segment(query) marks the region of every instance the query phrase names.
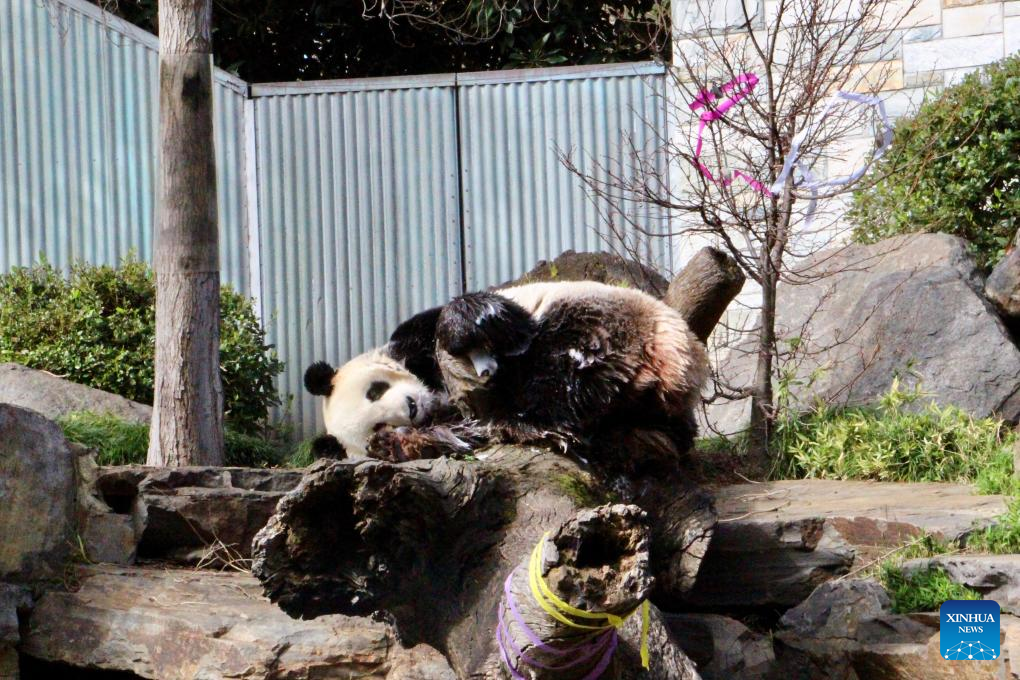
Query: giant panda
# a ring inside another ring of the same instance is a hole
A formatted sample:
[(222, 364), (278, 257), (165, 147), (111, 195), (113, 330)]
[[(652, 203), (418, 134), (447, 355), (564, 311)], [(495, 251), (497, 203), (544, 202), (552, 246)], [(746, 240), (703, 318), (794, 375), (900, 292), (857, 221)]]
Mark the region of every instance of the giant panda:
[(399, 325), (386, 345), (359, 356), (337, 369), (321, 361), (309, 366), (304, 377), (308, 391), (322, 397), (326, 436), (317, 442), (317, 452), (340, 456), (368, 456), (400, 460), (469, 452), (482, 441), (494, 439), (523, 443), (545, 441), (581, 451), (611, 427), (650, 428), (668, 433), (681, 449), (688, 448), (695, 432), (693, 415), (708, 368), (705, 348), (677, 311), (641, 291), (585, 281), (536, 283), (463, 295), (445, 305), (422, 312)]

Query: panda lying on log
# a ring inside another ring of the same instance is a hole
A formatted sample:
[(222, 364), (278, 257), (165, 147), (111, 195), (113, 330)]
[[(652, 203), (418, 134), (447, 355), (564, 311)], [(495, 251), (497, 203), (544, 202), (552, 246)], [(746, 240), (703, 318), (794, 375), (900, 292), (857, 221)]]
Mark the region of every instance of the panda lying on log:
[(326, 432), (312, 447), (318, 456), (382, 458), (395, 461), (471, 453), (477, 446), (493, 439), (522, 444), (545, 442), (580, 451), (614, 428), (647, 429), (665, 433), (681, 451), (688, 449), (695, 433), (693, 414), (708, 368), (706, 350), (678, 312), (644, 292), (584, 281), (538, 283), (463, 295), (445, 305), (420, 313), (401, 324), (384, 346), (357, 357), (335, 370), (324, 361), (310, 365), (304, 375), (307, 390), (323, 397)]

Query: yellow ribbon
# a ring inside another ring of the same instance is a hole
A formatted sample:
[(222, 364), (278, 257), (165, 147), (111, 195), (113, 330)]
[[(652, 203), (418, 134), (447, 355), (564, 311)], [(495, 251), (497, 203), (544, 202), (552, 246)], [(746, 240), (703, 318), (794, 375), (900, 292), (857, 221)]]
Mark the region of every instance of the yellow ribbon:
[[(620, 629), (628, 618), (640, 608), (642, 612), (642, 626), (640, 640), (640, 655), (643, 668), (649, 668), (648, 633), (650, 623), (649, 604), (647, 600), (623, 617), (610, 613), (592, 613), (574, 607), (557, 597), (541, 576), (541, 556), (542, 548), (549, 535), (548, 531), (536, 545), (531, 555), (529, 563), (529, 583), (533, 598), (546, 613), (556, 620), (573, 628), (586, 630), (599, 631), (613, 627)], [(567, 615), (587, 620), (604, 620), (603, 625), (589, 625), (578, 623), (570, 619)]]

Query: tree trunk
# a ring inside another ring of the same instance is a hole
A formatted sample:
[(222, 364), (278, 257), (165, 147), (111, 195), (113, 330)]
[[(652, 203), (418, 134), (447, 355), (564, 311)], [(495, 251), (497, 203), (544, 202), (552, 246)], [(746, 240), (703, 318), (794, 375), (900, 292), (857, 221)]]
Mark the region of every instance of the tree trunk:
[(663, 301), (681, 313), (700, 340), (706, 342), (725, 310), (742, 288), (746, 278), (737, 263), (720, 250), (706, 246), (698, 252), (670, 284)]
[[(654, 574), (658, 588), (682, 590), (692, 584), (716, 520), (708, 497), (683, 484), (683, 474), (663, 470), (653, 482), (671, 488), (674, 504), (643, 503), (644, 496), (633, 499), (649, 513), (650, 541), (635, 534), (633, 506), (604, 506), (596, 512), (612, 514), (619, 522), (603, 521), (578, 539), (579, 510), (603, 504), (611, 494), (580, 461), (539, 447), (499, 446), (479, 463), (444, 458), (395, 464), (373, 460), (321, 462), (310, 468), (301, 484), (280, 502), (277, 513), (255, 539), (253, 573), (262, 581), (267, 595), (290, 615), (305, 618), (334, 613), (363, 616), (382, 609), (393, 620), (405, 645), (427, 642), (445, 653), (459, 677), (503, 677), (495, 634), (505, 580), (531, 552), (546, 532), (554, 532), (557, 547), (574, 541), (577, 550), (560, 555), (562, 570), (548, 579), (560, 598), (594, 612), (603, 606), (616, 613), (633, 609), (649, 592)], [(653, 632), (658, 659), (649, 678), (690, 678), (684, 655), (672, 647), (655, 610)], [(639, 613), (621, 634), (621, 657), (611, 678), (637, 677)], [(580, 587), (590, 579), (601, 580), (601, 601)], [(562, 629), (534, 624), (549, 641), (562, 639)], [(607, 573), (619, 575), (625, 561), (629, 577), (607, 579)]]
[(211, 0), (161, 0), (159, 4), (160, 66), (160, 135), (161, 141), (159, 206), (154, 258), (156, 297), (155, 393), (147, 463), (153, 465), (223, 464), (223, 399), (219, 368), (219, 268), (212, 102)]
[(757, 362), (752, 391), (750, 419), (748, 433), (749, 440), (748, 451), (750, 467), (757, 474), (767, 473), (770, 464), (769, 451), (772, 433), (774, 406), (773, 369), (775, 337), (776, 300), (776, 275), (769, 269), (762, 280), (762, 305), (758, 333)]

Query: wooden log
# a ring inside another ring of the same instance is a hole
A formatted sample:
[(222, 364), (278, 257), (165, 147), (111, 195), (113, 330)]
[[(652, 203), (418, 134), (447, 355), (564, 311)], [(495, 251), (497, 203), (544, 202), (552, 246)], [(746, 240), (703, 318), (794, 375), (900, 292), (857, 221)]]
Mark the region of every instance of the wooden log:
[[(267, 595), (292, 616), (306, 618), (333, 613), (360, 615), (382, 612), (395, 624), (405, 646), (425, 641), (444, 652), (460, 678), (496, 672), (495, 626), (505, 578), (532, 549), (547, 531), (554, 531), (582, 508), (601, 505), (611, 496), (581, 461), (538, 447), (501, 446), (483, 453), (483, 461), (459, 461), (442, 458), (395, 464), (373, 460), (320, 462), (310, 468), (301, 484), (280, 502), (277, 513), (255, 539), (253, 572), (262, 581)], [(662, 554), (650, 562), (650, 572), (695, 570), (701, 559)], [(714, 519), (707, 497), (691, 492), (689, 499), (701, 504), (698, 512), (675, 506), (668, 510), (691, 518), (695, 524)], [(694, 532), (703, 537), (689, 548), (696, 555), (704, 552), (712, 526), (700, 525)], [(663, 518), (659, 507), (648, 519), (651, 526), (677, 526), (680, 518)], [(668, 666), (673, 669), (685, 657), (677, 650)], [(662, 677), (688, 677), (667, 671)], [(693, 573), (678, 580), (693, 581)]]
[[(601, 668), (605, 677), (696, 678), (694, 665), (665, 633), (660, 616), (649, 617), (644, 646), (648, 653), (649, 669), (642, 671), (643, 603), (650, 594), (652, 582), (649, 557), (650, 538), (645, 513), (633, 505), (607, 505), (577, 513), (539, 545), (536, 553), (526, 556), (509, 575), (500, 605), (502, 652), (485, 675), (502, 678), (510, 667), (529, 680), (567, 680), (586, 677)], [(594, 614), (609, 613), (625, 619), (625, 626), (595, 632), (565, 623), (569, 620), (586, 625), (606, 625), (606, 620), (563, 615), (558, 619), (537, 603), (530, 580), (533, 567), (536, 574), (559, 600), (571, 607)]]
[(663, 299), (664, 302), (680, 312), (700, 340), (706, 341), (727, 307), (740, 291), (746, 279), (737, 262), (720, 250), (712, 247), (705, 247), (693, 256), (688, 264), (672, 281)]

